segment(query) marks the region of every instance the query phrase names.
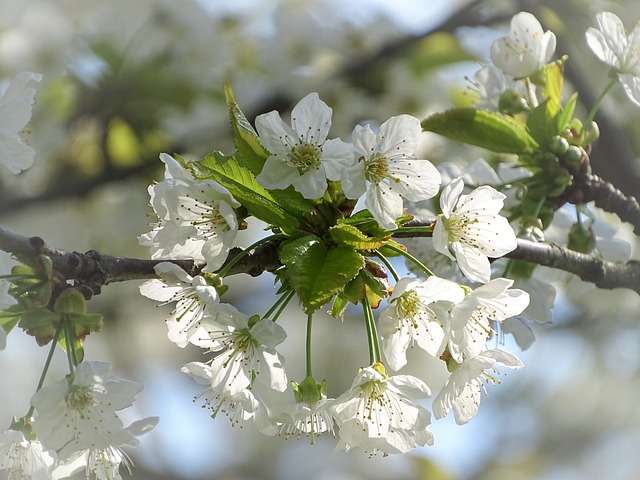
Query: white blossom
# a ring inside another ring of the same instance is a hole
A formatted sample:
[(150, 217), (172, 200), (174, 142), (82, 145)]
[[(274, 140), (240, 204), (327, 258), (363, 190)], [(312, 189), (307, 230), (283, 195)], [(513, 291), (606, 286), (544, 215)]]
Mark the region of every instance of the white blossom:
[(193, 400), (204, 399), (203, 407), (211, 410), (214, 418), (220, 413), (224, 413), (233, 425), (242, 425), (249, 422), (254, 423), (261, 432), (271, 435), (277, 433), (277, 428), (270, 418), (269, 410), (259, 396), (250, 389), (244, 389), (232, 394), (217, 388), (212, 388), (212, 369), (210, 365), (198, 362), (192, 362), (182, 367), (182, 372), (188, 375), (200, 384), (206, 387)]
[(349, 390), (336, 399), (331, 409), (339, 429), (340, 440), (335, 451), (348, 451), (356, 446), (369, 453), (381, 452), (385, 454), (408, 452), (418, 445), (433, 444), (432, 434), (427, 428), (430, 422), (430, 412), (413, 401), (427, 397), (430, 393), (426, 384), (418, 378), (408, 375), (387, 376), (381, 363), (377, 363), (372, 366), (361, 369)]
[(149, 246), (152, 259), (172, 258), (177, 259), (189, 259), (208, 262), (203, 271), (212, 272), (219, 268), (226, 258), (229, 249), (237, 234), (238, 222), (233, 209), (241, 206), (225, 188), (213, 181), (202, 181), (193, 179), (189, 173), (185, 171), (173, 157), (163, 153), (159, 157), (165, 164), (165, 180), (149, 187), (151, 204), (159, 220), (152, 231), (139, 238), (141, 245)]
[[(287, 378), (284, 369), (284, 358), (275, 350), (276, 346), (285, 340), (287, 334), (280, 325), (267, 318), (260, 319), (256, 316), (249, 317), (230, 305), (221, 305), (215, 318), (206, 316), (201, 322), (200, 336), (192, 338), (191, 343), (204, 348), (220, 350), (210, 362), (211, 372), (211, 384), (213, 391), (225, 395), (234, 395), (251, 386), (255, 380), (277, 391), (284, 391), (287, 387)], [(194, 365), (202, 365), (199, 361)]]
[(512, 18), (510, 26), (510, 35), (495, 40), (491, 46), (490, 51), (492, 62), (506, 74), (511, 76), (515, 79), (519, 79), (533, 75), (539, 72), (545, 64), (549, 62), (555, 51), (556, 45), (556, 38), (554, 33), (549, 31), (544, 32), (538, 20), (530, 12), (520, 12)]
[(353, 159), (353, 146), (339, 139), (326, 140), (331, 123), (332, 109), (320, 100), (317, 93), (309, 93), (291, 111), (291, 127), (283, 122), (278, 112), (274, 111), (257, 116), (255, 124), (262, 144), (271, 154), (267, 159), (260, 174), (256, 178), (259, 184), (268, 189), (285, 189), (291, 185), (307, 199), (317, 199), (322, 197), (327, 187), (327, 179), (334, 181), (341, 179), (342, 170), (351, 164)]
[[(116, 412), (130, 406), (143, 387), (139, 383), (113, 377), (109, 374), (110, 366), (107, 362), (84, 361), (80, 363), (75, 370), (72, 383), (65, 379), (45, 387), (35, 393), (31, 401), (38, 413), (33, 423), (33, 429), (37, 436), (47, 447), (57, 450), (59, 460), (65, 461), (78, 452), (86, 450), (96, 452), (127, 444), (135, 444), (134, 430), (125, 429)], [(155, 424), (155, 419), (150, 418), (141, 421)]]
[(500, 98), (504, 92), (513, 86), (513, 81), (504, 74), (505, 73), (494, 65), (487, 65), (475, 72), (469, 88), (478, 95), (478, 100), (474, 107), (480, 109), (485, 109), (493, 111), (498, 111), (499, 103)]
[(431, 198), (437, 194), (441, 180), (441, 175), (430, 161), (422, 159), (417, 159), (414, 155), (418, 145), (422, 130), (418, 119), (409, 115), (401, 115), (390, 118), (381, 125), (378, 134), (374, 133), (369, 125), (363, 126), (357, 125), (352, 133), (357, 159), (351, 167), (345, 170), (342, 180), (343, 189), (347, 198), (356, 199), (366, 193), (365, 205), (379, 224), (387, 230), (393, 230), (397, 228), (395, 220), (403, 214), (403, 198), (414, 202)]
[(51, 474), (56, 458), (55, 452), (50, 451), (41, 444), (40, 441), (27, 439), (22, 431), (16, 430), (8, 430), (0, 433), (0, 470), (8, 470), (8, 479), (18, 479), (47, 480), (51, 478)]
[(513, 285), (513, 279), (497, 278), (469, 293), (463, 300), (452, 307), (449, 322), (446, 329), (446, 342), (449, 352), (454, 360), (460, 363), (464, 357), (473, 357), (486, 348), (486, 341), (494, 332), (491, 322), (501, 322), (523, 312), (529, 303), (529, 294), (522, 290), (509, 288)]
[(524, 365), (517, 357), (503, 350), (486, 350), (473, 357), (465, 359), (451, 374), (440, 392), (434, 400), (433, 411), (436, 418), (442, 418), (453, 409), (456, 423), (460, 425), (466, 423), (477, 414), (481, 398), (481, 390), (485, 389), (484, 383), (498, 384), (502, 382), (497, 376), (500, 372), (496, 366), (503, 366), (518, 369)]
[(406, 354), (407, 349), (415, 344), (420, 348), (433, 356), (438, 356), (445, 337), (443, 327), (444, 319), (451, 304), (461, 302), (464, 298), (465, 292), (457, 283), (433, 276), (422, 282), (406, 277), (398, 280), (388, 301), (388, 305), (381, 313), (379, 319), (379, 329), (382, 341), (381, 345), (383, 353), (388, 364), (392, 369), (397, 371), (407, 363)]
[(168, 262), (162, 262), (155, 266), (154, 270), (161, 279), (153, 279), (140, 285), (140, 293), (148, 298), (165, 303), (176, 302), (176, 306), (166, 321), (168, 329), (168, 338), (180, 347), (185, 347), (200, 328), (200, 322), (207, 312), (214, 313), (216, 307), (220, 302), (216, 288), (208, 283), (206, 279), (200, 275), (193, 277), (188, 274), (181, 268), (175, 264)]
[(591, 27), (586, 31), (586, 39), (589, 46), (594, 53), (600, 60), (614, 68), (623, 87), (629, 99), (640, 107), (640, 25), (636, 25), (632, 32), (628, 34), (620, 18), (610, 12), (600, 12), (596, 17), (598, 29)]
[(22, 72), (15, 76), (8, 84), (0, 85), (0, 163), (15, 175), (33, 166), (35, 150), (24, 142), (21, 133), (31, 118), (36, 91), (33, 87), (27, 87), (28, 82), (33, 81), (38, 82), (42, 79), (42, 75), (29, 72)]
[(491, 273), (488, 257), (497, 258), (509, 253), (517, 247), (517, 238), (507, 219), (498, 214), (503, 206), (506, 196), (489, 186), (480, 186), (467, 195), (462, 195), (464, 184), (462, 178), (456, 178), (443, 189), (440, 199), (442, 215), (436, 223), (433, 234), (433, 245), (436, 250), (457, 261), (462, 272), (471, 280), (485, 283), (489, 281)]

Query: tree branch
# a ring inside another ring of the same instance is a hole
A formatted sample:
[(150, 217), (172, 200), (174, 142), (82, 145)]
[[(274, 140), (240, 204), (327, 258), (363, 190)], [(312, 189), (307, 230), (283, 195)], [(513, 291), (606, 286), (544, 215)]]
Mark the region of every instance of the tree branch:
[[(157, 278), (154, 268), (158, 263), (167, 261), (178, 265), (191, 275), (196, 275), (201, 272), (204, 264), (188, 260), (173, 259), (167, 260), (148, 260), (104, 255), (92, 250), (86, 253), (70, 252), (48, 247), (40, 237), (23, 237), (0, 227), (0, 250), (15, 254), (24, 254), (32, 256), (43, 254), (51, 258), (55, 270), (66, 278), (75, 280), (87, 299), (100, 293), (102, 285), (117, 282)], [(521, 260), (562, 270), (576, 275), (583, 280), (604, 289), (627, 288), (640, 294), (640, 261), (631, 260), (623, 264), (617, 264), (589, 255), (577, 252), (555, 244), (541, 243), (518, 239), (518, 247), (505, 257)], [(257, 277), (264, 272), (273, 272), (282, 266), (276, 253), (282, 239), (265, 244), (246, 254), (230, 271), (230, 275), (242, 273)], [(428, 232), (399, 232), (393, 235), (398, 238), (430, 236)], [(407, 226), (418, 227), (433, 224), (435, 218), (411, 222)], [(235, 247), (230, 252), (225, 265), (244, 250)]]

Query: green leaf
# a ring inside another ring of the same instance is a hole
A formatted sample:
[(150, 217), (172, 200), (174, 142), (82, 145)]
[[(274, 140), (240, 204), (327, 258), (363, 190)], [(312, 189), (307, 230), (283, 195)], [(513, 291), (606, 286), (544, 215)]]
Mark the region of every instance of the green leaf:
[(264, 163), (270, 154), (261, 144), (257, 134), (238, 106), (235, 99), (233, 92), (229, 84), (225, 84), (224, 90), (234, 142), (237, 152), (237, 158), (238, 162), (246, 167), (256, 176), (262, 171)]
[(551, 138), (558, 134), (556, 122), (554, 118), (549, 116), (549, 100), (548, 98), (532, 111), (527, 120), (527, 129), (529, 133), (544, 150), (548, 150)]
[(330, 228), (329, 232), (334, 241), (339, 245), (353, 248), (353, 249), (361, 251), (366, 250), (374, 250), (380, 248), (386, 244), (386, 240), (377, 239), (368, 236), (354, 226), (343, 223), (341, 223)]
[(532, 152), (537, 145), (535, 140), (521, 127), (498, 114), (489, 111), (470, 108), (458, 108), (435, 114), (422, 121), (422, 128), (426, 131), (430, 131), (451, 139), (472, 145), (479, 146), (494, 152), (501, 153), (523, 154)]
[(544, 86), (542, 90), (543, 94), (543, 98), (547, 103), (547, 111), (549, 118), (555, 118), (560, 111), (561, 107), (564, 73), (564, 64), (568, 56), (564, 56), (564, 57), (544, 66), (543, 74), (545, 79)]
[(577, 102), (578, 96), (578, 92), (575, 92), (568, 100), (565, 105), (562, 109), (558, 116), (557, 124), (559, 133), (563, 132), (568, 126), (571, 119), (572, 119)]
[(352, 215), (352, 216), (345, 219), (340, 219), (337, 221), (338, 225), (352, 225), (358, 228), (357, 229), (371, 237), (378, 239), (388, 238), (391, 234), (391, 233), (383, 229), (373, 217), (371, 213), (367, 210), (361, 210)]
[(282, 246), (280, 252), (280, 259), (287, 269), (287, 274), (290, 283), (298, 295), (306, 313), (313, 313), (325, 304), (349, 282), (355, 277), (364, 265), (364, 258), (352, 248), (342, 246), (330, 249), (317, 237), (313, 235), (309, 235), (286, 242)]
[(233, 197), (245, 207), (250, 214), (271, 225), (279, 226), (284, 232), (290, 233), (298, 230), (300, 213), (295, 211), (296, 205), (282, 206), (271, 193), (258, 184), (252, 172), (245, 166), (239, 164), (233, 156), (226, 156), (218, 151), (208, 155), (201, 161), (194, 165), (201, 173), (196, 175), (201, 178), (211, 178), (229, 190)]
[(330, 311), (330, 315), (339, 320), (344, 321), (344, 313), (347, 307), (350, 302), (341, 291), (335, 297)]
[(24, 311), (23, 307), (17, 304), (15, 304), (1, 311), (0, 312), (0, 327), (4, 328), (4, 329), (7, 334), (11, 332), (11, 331), (19, 321)]

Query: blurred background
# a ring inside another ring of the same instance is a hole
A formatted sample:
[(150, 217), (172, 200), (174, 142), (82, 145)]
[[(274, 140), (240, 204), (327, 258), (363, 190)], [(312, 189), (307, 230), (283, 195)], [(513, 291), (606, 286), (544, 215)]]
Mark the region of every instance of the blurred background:
[[(583, 34), (601, 10), (613, 11), (631, 28), (640, 17), (640, 3), (633, 1), (577, 0), (551, 1), (472, 0), (83, 0), (1, 0), (0, 5), (0, 80), (24, 71), (43, 73), (27, 141), (38, 151), (35, 166), (19, 176), (0, 170), (0, 225), (23, 235), (39, 235), (56, 248), (146, 258), (149, 252), (137, 245), (137, 237), (149, 230), (148, 184), (163, 177), (160, 151), (196, 158), (214, 150), (232, 153), (222, 88), (229, 81), (247, 118), (275, 109), (285, 112), (312, 90), (334, 109), (332, 135), (348, 139), (354, 124), (364, 120), (380, 122), (395, 114), (409, 113), (419, 117), (465, 102), (466, 77), (488, 62), (489, 44), (507, 33), (510, 18), (522, 9), (531, 12), (558, 37), (557, 57), (568, 53), (567, 90), (579, 90), (582, 111), (587, 110), (607, 82), (607, 69), (588, 51)], [(522, 358), (526, 369), (511, 374), (483, 400), (478, 417), (460, 428), (449, 418), (434, 422), (435, 446), (416, 449), (411, 455), (370, 459), (361, 453), (333, 455), (334, 440), (324, 437), (312, 448), (307, 441), (262, 436), (249, 428), (232, 427), (224, 417), (214, 420), (192, 400), (200, 388), (180, 371), (181, 364), (201, 358), (197, 348), (180, 349), (168, 341), (163, 319), (168, 311), (137, 294), (139, 282), (109, 285), (89, 303), (90, 310), (104, 314), (104, 332), (86, 339), (87, 359), (112, 361), (116, 375), (142, 382), (146, 386), (133, 408), (122, 413), (125, 424), (150, 414), (162, 417), (157, 429), (141, 438), (141, 447), (128, 451), (135, 464), (131, 479), (267, 479), (271, 480), (450, 479), (587, 479), (632, 480), (640, 476), (640, 313), (640, 298), (630, 291), (601, 291), (568, 276), (547, 271), (538, 274), (553, 279), (558, 292), (551, 324), (532, 326), (537, 342), (523, 353), (507, 338), (505, 347)], [(602, 135), (592, 155), (594, 171), (630, 195), (640, 196), (638, 112), (617, 87), (606, 101), (597, 119)], [(363, 325), (354, 317), (341, 324), (327, 316), (314, 321), (315, 377), (330, 376), (334, 396), (349, 386), (358, 368), (368, 361)], [(13, 416), (24, 416), (47, 352), (23, 332), (14, 330), (0, 356), (0, 427), (7, 428)], [(225, 300), (249, 314), (266, 310), (273, 302), (273, 279), (264, 274), (260, 279), (231, 278)], [(302, 381), (304, 316), (291, 307), (283, 321), (289, 336), (283, 347), (291, 379)], [(435, 163), (473, 161), (483, 154), (426, 134), (421, 153)], [(416, 353), (405, 372), (443, 383), (443, 373)], [(636, 242), (615, 217), (606, 217), (611, 225), (602, 235)], [(66, 359), (57, 354), (48, 380), (54, 382), (66, 374)], [(252, 228), (238, 240), (246, 246), (254, 239)]]

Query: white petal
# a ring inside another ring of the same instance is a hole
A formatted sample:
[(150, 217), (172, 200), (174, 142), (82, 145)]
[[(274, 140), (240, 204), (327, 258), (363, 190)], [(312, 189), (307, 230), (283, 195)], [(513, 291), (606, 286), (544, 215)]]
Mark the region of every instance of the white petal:
[(275, 189), (284, 189), (293, 184), (300, 176), (298, 169), (282, 161), (279, 157), (270, 156), (266, 161), (260, 174), (256, 177), (256, 181), (265, 188), (270, 190)]
[(290, 147), (298, 143), (298, 138), (296, 133), (292, 128), (282, 121), (278, 112), (274, 111), (257, 116), (255, 122), (260, 141), (265, 148), (274, 156), (283, 161), (287, 159), (291, 149)]
[(353, 145), (345, 142), (339, 139), (332, 139), (326, 141), (322, 147), (322, 154), (320, 160), (324, 167), (328, 180), (337, 181), (343, 176), (345, 170), (353, 164), (354, 158), (354, 150)]
[(296, 191), (302, 194), (303, 197), (307, 199), (318, 199), (322, 197), (327, 188), (327, 181), (325, 171), (323, 167), (308, 171), (294, 180), (292, 183)]
[(487, 257), (479, 252), (477, 249), (469, 247), (465, 244), (459, 242), (455, 242), (450, 246), (454, 252), (459, 267), (466, 277), (473, 281), (485, 283), (489, 282), (491, 274), (491, 270), (490, 263)]
[(384, 182), (377, 186), (373, 186), (367, 191), (365, 199), (365, 205), (382, 228), (388, 230), (395, 230), (397, 227), (395, 220), (403, 214), (403, 201), (400, 195), (389, 188)]
[(411, 201), (419, 201), (428, 199), (434, 197), (438, 192), (441, 182), (441, 176), (439, 172), (433, 164), (427, 160), (419, 159), (400, 159), (390, 162), (389, 171), (395, 180), (389, 183), (392, 188), (405, 198)]
[(291, 113), (291, 124), (299, 139), (300, 138), (306, 143), (319, 145), (323, 143), (328, 134), (331, 123), (332, 109), (320, 100), (318, 94), (314, 92), (305, 96), (293, 109)]
[(440, 207), (445, 218), (449, 218), (456, 207), (459, 198), (464, 188), (464, 183), (462, 177), (458, 177), (450, 182), (450, 183), (443, 188), (440, 198)]
[(380, 140), (380, 150), (384, 156), (388, 157), (393, 156), (411, 156), (416, 150), (418, 146), (422, 130), (418, 119), (409, 115), (398, 115), (390, 118), (381, 125), (378, 137)]

